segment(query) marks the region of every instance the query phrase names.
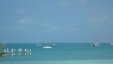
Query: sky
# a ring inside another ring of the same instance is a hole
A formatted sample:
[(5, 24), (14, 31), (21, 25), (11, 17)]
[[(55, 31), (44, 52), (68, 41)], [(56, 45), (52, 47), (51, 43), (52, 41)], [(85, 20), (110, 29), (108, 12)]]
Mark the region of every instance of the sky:
[(0, 41), (3, 41), (7, 43), (18, 43), (23, 42), (27, 43), (42, 42), (57, 42), (76, 43), (89, 43), (95, 41), (95, 42), (106, 43), (113, 42), (113, 4), (113, 0), (0, 0)]

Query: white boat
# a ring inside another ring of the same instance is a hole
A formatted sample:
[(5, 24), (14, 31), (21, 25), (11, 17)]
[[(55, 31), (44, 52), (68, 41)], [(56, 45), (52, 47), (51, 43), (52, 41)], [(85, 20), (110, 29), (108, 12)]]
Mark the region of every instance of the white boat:
[(99, 43), (95, 43), (93, 44), (91, 45), (93, 46), (99, 46)]
[(50, 46), (43, 46), (43, 48), (53, 48)]
[(112, 45), (113, 45), (113, 43), (109, 43)]
[(56, 45), (54, 42), (52, 45)]

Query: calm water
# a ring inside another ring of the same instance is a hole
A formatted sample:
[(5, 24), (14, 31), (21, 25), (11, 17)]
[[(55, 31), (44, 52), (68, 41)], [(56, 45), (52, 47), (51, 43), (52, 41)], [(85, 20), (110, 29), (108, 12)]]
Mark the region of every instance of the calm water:
[[(58, 43), (54, 46), (52, 47), (54, 48), (49, 49), (45, 49), (39, 46), (36, 46), (36, 44), (6, 44), (6, 48), (16, 48), (14, 49), (22, 48), (24, 48), (22, 49), (27, 48), (32, 50), (31, 55), (29, 54), (23, 55), (25, 54), (21, 55), (18, 55), (17, 53), (13, 56), (9, 55), (9, 56), (0, 57), (0, 62), (9, 62), (5, 64), (8, 64), (10, 62), (22, 62), (27, 61), (31, 62), (35, 61), (46, 61), (46, 63), (39, 63), (42, 64), (47, 64), (47, 62), (47, 61), (51, 62), (50, 61), (54, 63), (55, 64), (53, 61), (60, 61), (59, 63), (68, 61), (72, 61), (70, 63), (74, 61), (78, 62), (76, 61), (92, 60), (90, 61), (95, 60), (102, 60), (100, 61), (104, 60), (105, 63), (105, 60), (108, 60), (107, 62), (106, 64), (111, 64), (109, 63), (113, 64), (112, 60), (113, 58), (113, 46), (112, 46), (109, 44), (100, 44), (100, 46), (91, 46), (91, 44), (85, 43), (86, 44), (81, 43), (83, 44), (79, 44), (69, 43), (71, 44), (65, 43)], [(48, 63), (48, 64), (52, 64), (53, 63)], [(34, 63), (33, 64), (35, 64), (36, 63), (37, 64), (36, 62)], [(96, 64), (98, 63), (93, 63)], [(111, 60), (110, 62), (109, 59), (110, 60)], [(73, 62), (72, 64), (74, 64)]]

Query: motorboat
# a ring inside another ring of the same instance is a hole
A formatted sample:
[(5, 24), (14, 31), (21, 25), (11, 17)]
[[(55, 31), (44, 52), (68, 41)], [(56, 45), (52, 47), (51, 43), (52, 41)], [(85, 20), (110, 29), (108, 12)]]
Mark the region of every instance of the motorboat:
[(99, 43), (95, 43), (90, 46), (99, 46)]
[(110, 45), (113, 45), (113, 43), (110, 43)]
[(54, 42), (52, 45), (56, 45)]
[(53, 48), (50, 46), (43, 46), (43, 48)]

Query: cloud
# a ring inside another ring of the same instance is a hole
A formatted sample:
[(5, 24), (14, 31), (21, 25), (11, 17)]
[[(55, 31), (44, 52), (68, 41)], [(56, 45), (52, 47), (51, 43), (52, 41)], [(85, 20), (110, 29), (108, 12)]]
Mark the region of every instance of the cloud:
[(59, 29), (59, 25), (57, 25), (47, 22), (49, 23), (43, 22), (45, 23), (41, 23), (41, 26), (50, 31), (53, 31)]
[(74, 27), (70, 27), (66, 29), (70, 32), (74, 32), (78, 29)]
[(27, 17), (28, 18), (22, 18), (18, 20), (18, 23), (21, 25), (28, 25), (33, 24), (33, 23), (32, 19)]
[(76, 0), (75, 3), (76, 4), (80, 5), (84, 5), (87, 4), (88, 0)]
[[(93, 11), (91, 15), (90, 14), (87, 20), (89, 22), (93, 24), (97, 24), (102, 25), (107, 24), (111, 21), (113, 21), (112, 16), (113, 18), (113, 12), (108, 10), (102, 9), (100, 9), (96, 8), (95, 11)], [(93, 8), (93, 10), (94, 10), (94, 9)]]
[(59, 5), (64, 6), (68, 6), (69, 4), (69, 0), (60, 0)]
[(50, 23), (42, 23), (42, 26), (46, 31), (51, 32), (60, 32), (61, 33), (65, 31), (66, 32), (75, 32), (77, 28), (74, 27), (76, 26), (63, 25), (56, 24)]
[(19, 14), (25, 14), (27, 12), (26, 9), (22, 8), (18, 8), (14, 10), (14, 13)]
[(83, 6), (87, 4), (88, 4), (88, 0), (60, 0), (59, 3), (59, 5), (66, 7), (70, 5), (77, 6)]
[[(96, 9), (96, 10), (92, 12), (92, 15), (91, 13), (87, 19), (87, 22), (88, 26), (90, 29), (90, 31), (94, 38), (98, 40), (99, 42), (99, 39), (102, 39), (104, 40), (104, 37), (105, 39), (106, 37), (105, 41), (106, 40), (108, 39), (109, 41), (109, 38), (112, 38), (110, 37), (113, 33), (113, 29), (112, 31), (113, 25), (113, 14), (111, 10), (105, 9)], [(107, 36), (105, 37), (103, 36)], [(101, 40), (101, 41), (102, 41), (102, 40)]]

